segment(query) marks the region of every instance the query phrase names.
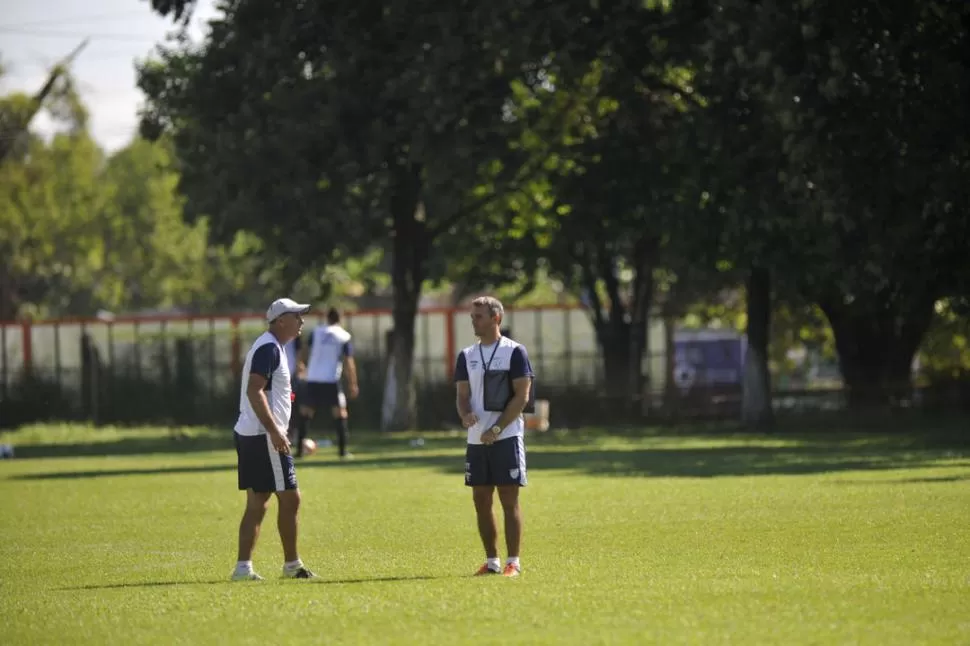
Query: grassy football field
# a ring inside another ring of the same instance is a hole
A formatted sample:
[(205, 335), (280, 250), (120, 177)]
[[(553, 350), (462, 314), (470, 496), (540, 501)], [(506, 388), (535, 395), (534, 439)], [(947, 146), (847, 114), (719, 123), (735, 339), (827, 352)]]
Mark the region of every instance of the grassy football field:
[(0, 443), (15, 443), (18, 457), (0, 462), (0, 644), (503, 644), (875, 644), (970, 644), (970, 451), (964, 443), (903, 433), (879, 438), (831, 430), (765, 437), (696, 432), (665, 435), (647, 429), (615, 436), (592, 430), (528, 437), (529, 485), (522, 493), (526, 527), (520, 579), (469, 576), (483, 561), (469, 492), (463, 485), (463, 436), (427, 435), (424, 447), (411, 448), (408, 437), (354, 438), (357, 461), (339, 464), (327, 448), (297, 465), (303, 495), (300, 553), (319, 581), (283, 581), (273, 501), (254, 559), (264, 582), (230, 583), (243, 496), (236, 488), (231, 437), (224, 431), (34, 426), (0, 436)]

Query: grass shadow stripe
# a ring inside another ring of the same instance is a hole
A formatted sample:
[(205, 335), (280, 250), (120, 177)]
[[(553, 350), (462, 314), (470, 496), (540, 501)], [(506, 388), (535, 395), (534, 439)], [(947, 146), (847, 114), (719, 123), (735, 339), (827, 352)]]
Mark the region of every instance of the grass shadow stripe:
[[(213, 585), (221, 584), (232, 585), (258, 585), (265, 582), (253, 581), (232, 581), (228, 577), (223, 579), (195, 581), (157, 581), (73, 586), (54, 588), (52, 590), (61, 591), (105, 590), (111, 589), (148, 588), (172, 586)], [(460, 578), (466, 578), (455, 575), (442, 575), (438, 576), (424, 575), (414, 576), (397, 576), (327, 579), (322, 577), (306, 581), (306, 583), (316, 585), (339, 584), (376, 583), (393, 582), (426, 581)], [(298, 580), (281, 578), (268, 580), (272, 582), (283, 582), (296, 581)]]

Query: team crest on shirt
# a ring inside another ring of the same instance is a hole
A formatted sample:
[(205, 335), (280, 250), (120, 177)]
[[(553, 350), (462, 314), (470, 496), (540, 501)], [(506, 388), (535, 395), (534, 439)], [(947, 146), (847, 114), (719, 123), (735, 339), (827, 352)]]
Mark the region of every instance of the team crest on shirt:
[(474, 359), (469, 361), (469, 366), (474, 369), (478, 369), (479, 361)]

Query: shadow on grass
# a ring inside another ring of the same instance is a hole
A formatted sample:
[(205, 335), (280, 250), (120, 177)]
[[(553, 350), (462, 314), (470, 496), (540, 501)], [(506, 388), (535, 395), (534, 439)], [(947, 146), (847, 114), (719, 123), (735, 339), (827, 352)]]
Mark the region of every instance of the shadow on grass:
[[(709, 478), (726, 476), (795, 475), (857, 471), (875, 471), (935, 467), (942, 460), (947, 460), (946, 466), (970, 466), (970, 449), (952, 448), (923, 437), (851, 437), (842, 438), (786, 439), (783, 446), (771, 446), (767, 441), (678, 448), (675, 441), (641, 448), (633, 444), (629, 450), (598, 447), (593, 443), (563, 442), (552, 439), (535, 441), (528, 451), (529, 471), (563, 470), (592, 475), (609, 476)], [(432, 453), (425, 450), (397, 454), (365, 453), (352, 462), (337, 462), (312, 458), (297, 462), (297, 474), (317, 469), (402, 468), (429, 468), (460, 477), (465, 466), (460, 446), (450, 439), (451, 451)], [(18, 480), (53, 480), (106, 477), (226, 472), (235, 471), (236, 465), (234, 461), (222, 464), (146, 467), (36, 473), (11, 476)]]
[[(15, 437), (8, 441), (14, 445), (16, 460), (29, 460), (49, 458), (104, 457), (115, 456), (162, 455), (176, 455), (220, 451), (234, 451), (233, 432), (231, 428), (224, 430), (194, 429), (189, 433), (176, 429), (162, 435), (157, 428), (149, 427), (143, 431), (136, 428), (126, 429), (123, 437), (104, 441), (86, 441), (51, 443), (38, 443), (30, 440), (18, 442)], [(402, 450), (415, 435), (390, 436), (376, 433), (353, 434), (352, 441), (370, 452)], [(461, 437), (438, 431), (424, 435), (428, 447), (451, 448), (461, 445)], [(330, 433), (313, 434), (318, 441), (329, 438)], [(95, 429), (86, 432), (88, 437), (96, 436), (99, 431)], [(321, 452), (335, 449), (321, 448)]]
[(896, 479), (874, 480), (839, 480), (836, 484), (857, 485), (861, 485), (882, 484), (886, 485), (907, 484), (942, 484), (966, 481), (970, 481), (970, 475), (950, 475), (946, 476), (931, 476), (916, 478)]
[[(970, 448), (970, 417), (898, 411), (892, 413), (857, 415), (846, 413), (779, 418), (773, 429), (754, 433), (733, 422), (696, 422), (658, 426), (635, 426), (606, 429), (596, 428), (560, 430), (530, 435), (527, 440), (530, 450), (559, 447), (585, 448), (605, 438), (622, 438), (636, 441), (661, 438), (668, 439), (685, 438), (740, 441), (779, 440), (809, 447), (824, 447), (827, 452), (837, 451), (854, 443), (861, 443), (878, 452), (888, 448), (918, 450), (942, 448)], [(48, 442), (31, 437), (18, 438), (16, 431), (3, 441), (14, 444), (17, 460), (42, 458), (182, 454), (233, 450), (232, 429), (194, 428), (155, 429), (125, 429), (119, 438), (96, 442), (101, 429), (82, 429), (76, 441)], [(417, 434), (384, 434), (377, 432), (359, 432), (352, 436), (353, 447), (363, 455), (406, 451), (409, 443)], [(424, 451), (462, 448), (464, 430), (423, 432)], [(318, 441), (330, 437), (329, 431), (313, 435)], [(649, 458), (633, 458), (635, 463), (650, 462)], [(388, 463), (397, 462), (399, 458), (389, 458)]]
[[(166, 581), (131, 583), (124, 583), (101, 585), (88, 585), (56, 588), (54, 589), (60, 591), (102, 590), (178, 586), (207, 585), (243, 585), (248, 586), (257, 585), (261, 582), (234, 582), (225, 577), (224, 579), (200, 581)], [(318, 585), (396, 582), (421, 581), (455, 578), (451, 576), (389, 576), (387, 577), (373, 577), (350, 579), (333, 579), (319, 578), (299, 583)], [(280, 583), (286, 580), (279, 579)]]
[(207, 433), (193, 437), (174, 433), (164, 436), (153, 434), (139, 437), (136, 430), (125, 437), (113, 441), (97, 442), (83, 442), (48, 444), (15, 444), (16, 460), (41, 458), (119, 456), (166, 454), (180, 454), (217, 451), (233, 449), (233, 439), (231, 430), (224, 433)]

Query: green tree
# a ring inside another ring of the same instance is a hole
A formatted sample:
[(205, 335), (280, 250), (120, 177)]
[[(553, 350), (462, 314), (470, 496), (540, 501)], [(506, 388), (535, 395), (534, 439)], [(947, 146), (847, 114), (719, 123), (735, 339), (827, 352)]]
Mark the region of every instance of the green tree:
[(106, 194), (97, 218), (97, 235), (98, 273), (93, 297), (101, 306), (113, 310), (130, 310), (179, 307), (191, 307), (206, 300), (209, 288), (207, 225), (204, 220), (188, 226), (183, 220), (182, 201), (177, 192), (178, 175), (169, 146), (166, 141), (151, 143), (138, 138), (110, 157), (100, 175), (100, 182)]
[(88, 304), (95, 279), (96, 264), (90, 256), (98, 241), (93, 227), (104, 195), (98, 181), (98, 168), (104, 162), (101, 152), (85, 133), (77, 135), (57, 135), (49, 145), (40, 139), (31, 137), (21, 160), (9, 159), (0, 168), (0, 227), (5, 233), (0, 240), (2, 295), (0, 318), (7, 319), (23, 316), (41, 316), (47, 314), (74, 312)]
[[(28, 316), (93, 315), (97, 310), (130, 311), (134, 309), (208, 306), (211, 302), (210, 286), (220, 284), (215, 273), (226, 264), (212, 261), (227, 257), (227, 250), (209, 248), (205, 221), (188, 226), (182, 220), (182, 201), (175, 190), (179, 178), (167, 143), (152, 144), (139, 139), (107, 158), (85, 130), (86, 108), (69, 92), (70, 84), (55, 90), (45, 105), (69, 129), (46, 141), (27, 130), (0, 167), (0, 259), (0, 319)], [(32, 110), (33, 98), (13, 94), (0, 100), (0, 110), (7, 114)]]
[[(56, 293), (56, 282), (63, 282), (63, 275), (72, 271), (69, 262), (85, 234), (84, 227), (72, 221), (65, 208), (67, 199), (91, 202), (95, 189), (93, 176), (72, 176), (70, 171), (96, 167), (99, 161), (99, 153), (84, 133), (88, 114), (79, 100), (71, 78), (61, 66), (54, 69), (45, 85), (35, 96), (15, 93), (0, 98), (0, 225), (4, 234), (0, 239), (0, 320), (9, 320), (21, 315), (38, 313), (44, 297)], [(62, 135), (48, 145), (31, 132), (29, 125), (40, 111), (46, 112), (57, 124), (75, 136)]]
[[(585, 28), (577, 33), (561, 28), (550, 37), (551, 52), (533, 74), (539, 82), (515, 84), (510, 116), (518, 129), (513, 145), (541, 162), (542, 175), (526, 188), (497, 203), (489, 220), (478, 224), (474, 244), (453, 244), (462, 251), (452, 265), (452, 274), (477, 285), (502, 283), (540, 270), (558, 280), (588, 305), (611, 391), (637, 397), (642, 390), (640, 367), (647, 340), (647, 324), (656, 291), (654, 273), (670, 259), (666, 254), (667, 226), (696, 206), (688, 203), (685, 166), (689, 164), (681, 138), (690, 131), (675, 126), (685, 117), (683, 55), (670, 46), (683, 34), (690, 12), (674, 14), (657, 3), (619, 2), (579, 4), (570, 18)], [(492, 244), (477, 244), (484, 237)]]
[[(444, 265), (436, 241), (480, 213), (482, 206), (523, 180), (521, 163), (489, 163), (493, 157), (507, 153), (504, 111), (511, 81), (532, 57), (530, 49), (509, 39), (522, 14), (504, 12), (504, 7), (461, 5), (445, 10), (437, 3), (324, 2), (275, 6), (244, 0), (224, 6), (224, 16), (213, 22), (210, 37), (199, 49), (177, 45), (141, 67), (139, 83), (150, 99), (144, 121), (146, 134), (171, 131), (181, 163), (183, 188), (191, 215), (210, 215), (214, 233), (225, 241), (242, 229), (255, 233), (272, 253), (286, 254), (292, 278), (338, 254), (351, 257), (371, 249), (382, 239), (389, 240), (395, 335), (394, 362), (399, 392), (394, 428), (408, 427), (413, 417), (410, 396), (415, 314), (422, 284)], [(492, 188), (476, 192), (483, 174)]]
[(951, 97), (967, 93), (967, 80), (961, 71), (967, 52), (967, 4), (948, 2), (905, 2), (888, 9), (876, 2), (848, 3), (820, 1), (797, 4), (728, 2), (708, 20), (708, 38), (703, 42), (698, 89), (712, 103), (707, 120), (710, 153), (715, 165), (711, 192), (726, 215), (721, 248), (738, 265), (769, 271), (780, 286), (794, 288), (821, 306), (833, 328), (842, 371), (853, 405), (878, 404), (908, 388), (910, 362), (931, 319), (935, 300), (955, 290), (961, 255), (953, 241), (966, 238), (968, 115)]

